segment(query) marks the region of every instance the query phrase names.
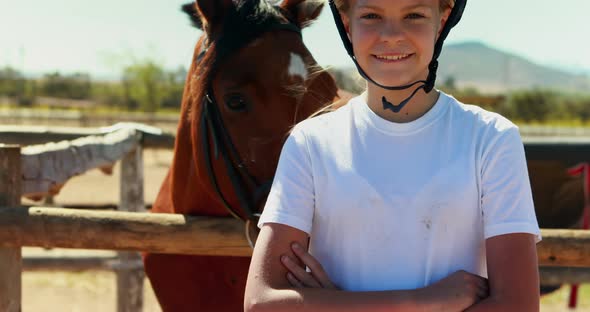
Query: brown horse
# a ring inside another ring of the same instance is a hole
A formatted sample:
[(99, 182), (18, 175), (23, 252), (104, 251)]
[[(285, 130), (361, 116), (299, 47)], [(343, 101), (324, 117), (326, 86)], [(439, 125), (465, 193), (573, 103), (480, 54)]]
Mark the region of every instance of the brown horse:
[[(194, 3), (183, 6), (184, 11), (190, 14), (194, 25), (205, 31), (197, 43), (185, 87), (172, 165), (152, 208), (153, 212), (216, 216), (230, 216), (224, 202), (233, 210), (232, 214), (246, 220), (260, 209), (276, 167), (282, 144), (292, 126), (299, 121), (338, 99), (338, 90), (332, 77), (319, 67), (302, 41), (300, 30), (317, 18), (323, 7), (323, 2), (308, 0), (286, 0), (275, 6), (263, 0), (198, 0)], [(144, 254), (145, 269), (163, 311), (243, 311), (243, 296), (250, 258), (244, 257), (199, 256)], [(229, 156), (216, 158), (223, 148)], [(243, 186), (242, 190), (236, 189), (236, 183)]]
[[(536, 214), (540, 228), (572, 228), (577, 229), (581, 228), (581, 223), (585, 204), (584, 199), (584, 181), (583, 177), (573, 177), (568, 175), (567, 170), (570, 165), (560, 161), (542, 160), (528, 160), (527, 162)], [(548, 294), (560, 288), (562, 285), (541, 285), (541, 295)]]
[(584, 205), (584, 182), (582, 177), (572, 177), (567, 174), (568, 167), (562, 162), (558, 161), (535, 161), (529, 160), (528, 165), (529, 173), (537, 217), (540, 227), (545, 228), (580, 228)]

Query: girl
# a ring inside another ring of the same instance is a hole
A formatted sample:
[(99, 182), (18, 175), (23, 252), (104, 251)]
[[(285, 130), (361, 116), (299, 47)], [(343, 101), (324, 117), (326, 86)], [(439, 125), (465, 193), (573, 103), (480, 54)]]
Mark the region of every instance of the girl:
[(343, 40), (360, 73), (368, 82), (366, 91), (337, 110), (305, 121), (296, 126), (284, 145), (274, 183), (259, 223), (261, 229), (253, 255), (246, 288), (245, 311), (539, 311), (539, 302), (536, 244), (541, 238), (535, 215), (522, 143), (517, 127), (505, 118), (477, 107), (460, 103), (451, 96), (434, 89), (438, 56), (448, 32), (459, 21), (466, 0), (337, 0), (330, 3)]

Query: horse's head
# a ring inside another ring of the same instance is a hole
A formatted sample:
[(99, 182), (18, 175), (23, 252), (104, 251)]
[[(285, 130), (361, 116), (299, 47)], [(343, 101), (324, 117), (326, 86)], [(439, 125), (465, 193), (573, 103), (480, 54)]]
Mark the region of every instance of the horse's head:
[[(183, 7), (184, 11), (190, 14), (193, 24), (202, 29), (203, 33), (197, 44), (184, 95), (181, 122), (179, 128), (172, 174), (173, 198), (176, 210), (186, 213), (202, 213), (202, 208), (181, 208), (179, 205), (197, 207), (187, 202), (197, 183), (208, 190), (210, 195), (219, 198), (212, 181), (208, 178), (207, 157), (211, 158), (213, 173), (225, 198), (235, 207), (241, 206), (232, 181), (228, 178), (227, 165), (221, 158), (215, 158), (216, 150), (227, 148), (232, 165), (236, 168), (238, 178), (250, 194), (260, 191), (260, 185), (271, 179), (275, 171), (282, 144), (292, 126), (337, 99), (337, 88), (332, 77), (319, 67), (302, 41), (300, 31), (318, 17), (323, 7), (322, 1), (304, 0), (285, 0), (276, 6), (262, 0), (198, 0)], [(216, 129), (216, 118), (220, 121), (221, 129)], [(223, 140), (225, 130), (230, 141)], [(216, 135), (223, 139), (214, 144)], [(255, 206), (259, 204), (257, 199), (251, 198)], [(235, 154), (231, 153), (231, 145), (235, 146)], [(207, 210), (207, 214), (215, 214), (212, 210)], [(247, 170), (240, 171), (240, 165)]]

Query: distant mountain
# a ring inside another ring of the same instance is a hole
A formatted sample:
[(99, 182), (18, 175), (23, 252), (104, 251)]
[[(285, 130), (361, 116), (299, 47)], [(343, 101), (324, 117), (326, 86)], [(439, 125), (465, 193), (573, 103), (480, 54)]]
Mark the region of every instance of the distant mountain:
[(439, 62), (438, 83), (442, 83), (450, 77), (454, 78), (458, 87), (472, 86), (486, 92), (495, 92), (513, 89), (518, 89), (538, 87), (558, 89), (568, 91), (590, 93), (590, 75), (576, 74), (536, 64), (520, 56), (502, 51), (478, 42), (457, 43), (444, 46)]
[[(439, 61), (439, 67), (437, 81), (437, 85), (441, 85), (448, 79), (452, 77), (457, 87), (474, 87), (485, 93), (493, 93), (516, 89), (528, 89), (537, 87), (555, 89), (563, 91), (574, 92), (590, 93), (590, 71), (586, 74), (577, 74), (567, 70), (561, 70), (533, 63), (525, 58), (514, 54), (508, 53), (478, 42), (468, 42), (462, 43), (445, 45)], [(364, 88), (362, 81), (355, 68), (333, 68), (329, 71), (335, 75), (341, 88), (357, 93)]]

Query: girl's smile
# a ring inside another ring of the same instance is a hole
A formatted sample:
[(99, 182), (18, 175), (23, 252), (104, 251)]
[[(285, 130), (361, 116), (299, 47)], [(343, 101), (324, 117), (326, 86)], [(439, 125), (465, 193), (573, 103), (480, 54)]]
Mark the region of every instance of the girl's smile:
[(400, 63), (405, 61), (413, 57), (415, 54), (411, 53), (413, 54), (386, 54), (372, 55), (374, 59), (375, 59), (380, 62), (387, 63)]

